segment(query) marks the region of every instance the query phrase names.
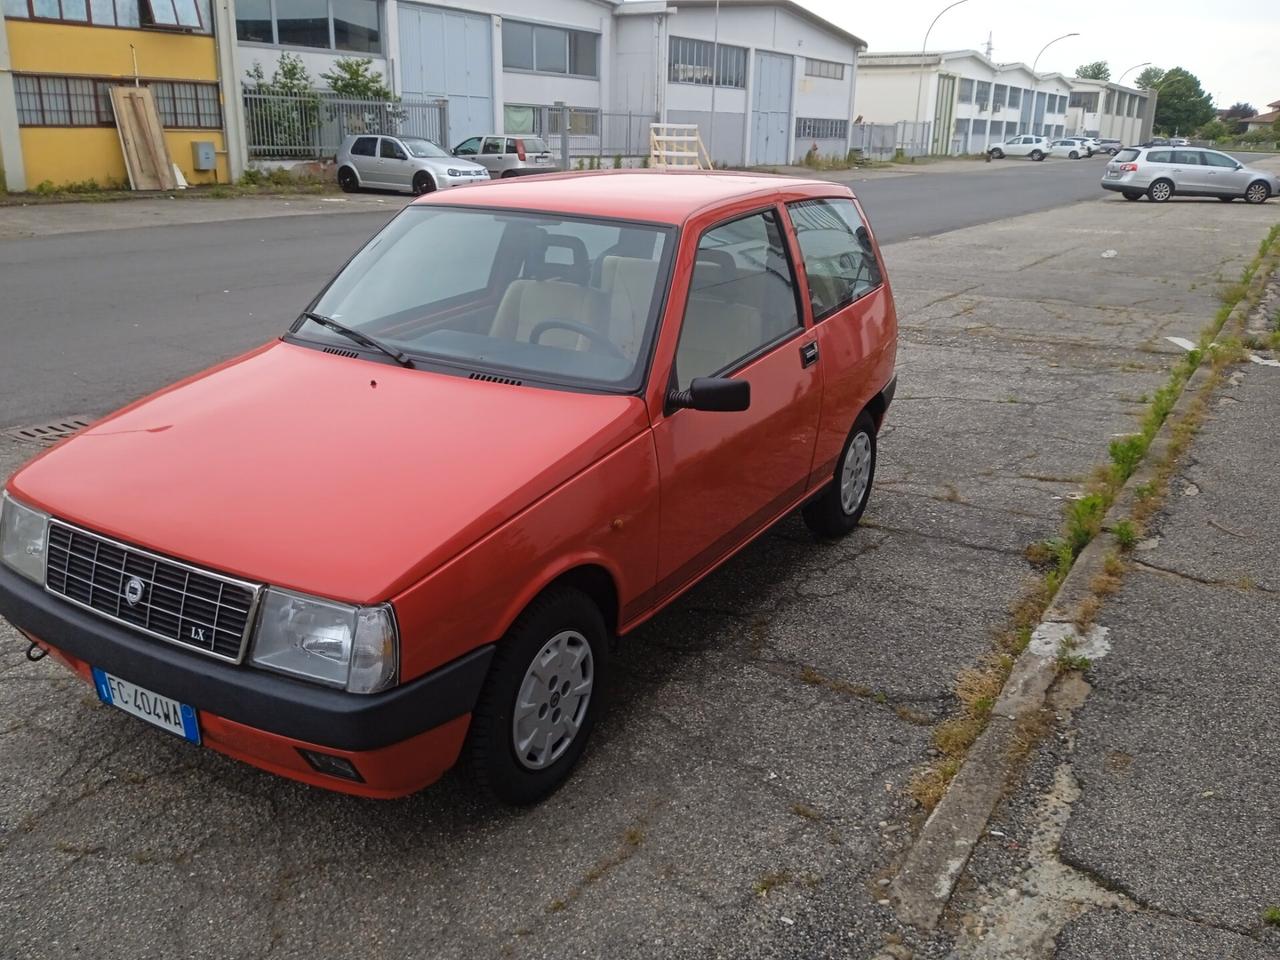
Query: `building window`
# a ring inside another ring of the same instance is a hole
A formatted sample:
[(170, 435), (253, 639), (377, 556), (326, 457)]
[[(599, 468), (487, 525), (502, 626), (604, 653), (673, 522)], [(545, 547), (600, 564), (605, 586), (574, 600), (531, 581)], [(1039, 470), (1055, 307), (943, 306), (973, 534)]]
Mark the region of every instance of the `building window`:
[(986, 109), (990, 103), (991, 89), (991, 82), (979, 81), (976, 84), (975, 100), (980, 109)]
[[(670, 38), (669, 53), (669, 82), (711, 85), (713, 81), (712, 59), (713, 51), (717, 49), (711, 42), (674, 36)], [(717, 86), (745, 88), (747, 55), (745, 48), (720, 44), (718, 48), (717, 61), (714, 73), (714, 82)]]
[(972, 123), (972, 133), (976, 136), (982, 137), (986, 135), (987, 131), (987, 121), (984, 119), (975, 119)]
[(973, 103), (974, 81), (971, 79), (961, 79), (959, 85), (959, 91), (958, 98), (960, 103)]
[(993, 111), (1003, 108), (1007, 101), (1008, 88), (1005, 85), (997, 84), (994, 87), (992, 102)]
[(848, 134), (848, 121), (844, 119), (806, 118), (797, 118), (796, 125), (796, 139), (833, 140), (847, 140)]
[(969, 132), (970, 121), (967, 119), (957, 119), (955, 122), (955, 135), (958, 137), (963, 138), (968, 136)]
[[(378, 54), (382, 50), (378, 0), (254, 0), (236, 0), (236, 34), (240, 42), (261, 43)], [(172, 0), (180, 4), (192, 0)], [(170, 0), (154, 0), (162, 4)]]
[(1010, 109), (1020, 109), (1021, 105), (1021, 99), (1022, 89), (1015, 86), (1010, 86), (1008, 92), (1008, 105)]
[(98, 26), (151, 27), (208, 32), (206, 11), (207, 7), (203, 0), (3, 0), (4, 17), (52, 20)]
[[(132, 80), (36, 75), (15, 75), (14, 80), (20, 126), (114, 126), (115, 121), (109, 92), (113, 86), (130, 85)], [(141, 84), (151, 89), (162, 124), (167, 128), (222, 129), (222, 120), (218, 84), (171, 81), (142, 80)]]
[(1113, 113), (1114, 107), (1115, 95), (1116, 91), (1112, 90), (1107, 90), (1104, 100), (1103, 112), (1109, 115)]
[(1098, 103), (1099, 97), (1097, 91), (1093, 92), (1074, 92), (1069, 95), (1069, 106), (1072, 108), (1081, 108), (1090, 113), (1096, 113), (1098, 109)]
[[(140, 0), (141, 18), (144, 25), (198, 29), (202, 27), (200, 14), (194, 0)], [(61, 0), (65, 4), (68, 0)]]
[(526, 70), (545, 73), (591, 77), (598, 77), (598, 63), (597, 50), (599, 38), (596, 34), (526, 23), (504, 19), (502, 27), (503, 64), (505, 69)]
[(825, 78), (837, 80), (843, 80), (845, 67), (843, 63), (807, 58), (805, 73), (808, 76)]

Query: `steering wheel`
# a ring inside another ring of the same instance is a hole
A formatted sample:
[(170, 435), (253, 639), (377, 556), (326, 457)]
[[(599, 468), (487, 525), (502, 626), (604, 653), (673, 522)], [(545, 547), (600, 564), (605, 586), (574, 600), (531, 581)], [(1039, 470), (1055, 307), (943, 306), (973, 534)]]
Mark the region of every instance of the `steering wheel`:
[(535, 344), (539, 343), (541, 335), (551, 329), (565, 329), (579, 334), (600, 347), (611, 356), (626, 361), (627, 357), (606, 335), (595, 329), (584, 324), (557, 318), (552, 318), (537, 323), (530, 332), (529, 342)]

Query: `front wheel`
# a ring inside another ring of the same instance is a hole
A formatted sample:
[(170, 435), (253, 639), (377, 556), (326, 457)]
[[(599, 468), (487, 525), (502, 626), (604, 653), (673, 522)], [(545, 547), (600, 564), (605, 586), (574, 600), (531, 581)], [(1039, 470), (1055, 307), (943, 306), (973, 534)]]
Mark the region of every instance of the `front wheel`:
[(875, 470), (877, 452), (875, 424), (869, 414), (864, 411), (856, 420), (835, 466), (832, 482), (817, 498), (806, 504), (802, 511), (803, 519), (811, 531), (820, 536), (833, 539), (846, 535), (856, 527), (868, 502)]
[(992, 149), (990, 152), (990, 156), (994, 159), (998, 160), (1002, 159), (1006, 156), (1003, 151), (999, 149)]
[(594, 602), (577, 589), (562, 586), (543, 593), (526, 608), (500, 642), (486, 683), (473, 711), (464, 758), (475, 782), (499, 800), (512, 805), (527, 805), (542, 799), (562, 785), (581, 756), (604, 701), (603, 681), (608, 661), (608, 633), (602, 614)]
[(1039, 150), (1033, 150), (1030, 154), (1031, 159), (1035, 161), (1041, 161), (1045, 158), (1045, 154)]
[(352, 168), (345, 166), (339, 169), (337, 177), (338, 183), (340, 187), (344, 192), (351, 193), (355, 192), (359, 189), (359, 184), (357, 176)]
[(1270, 196), (1270, 187), (1264, 182), (1260, 180), (1251, 183), (1245, 192), (1245, 198), (1248, 203), (1255, 204), (1260, 204), (1265, 202)]
[(412, 183), (412, 190), (414, 195), (422, 195), (433, 192), (436, 188), (435, 182), (431, 176), (424, 172), (418, 172), (414, 177)]

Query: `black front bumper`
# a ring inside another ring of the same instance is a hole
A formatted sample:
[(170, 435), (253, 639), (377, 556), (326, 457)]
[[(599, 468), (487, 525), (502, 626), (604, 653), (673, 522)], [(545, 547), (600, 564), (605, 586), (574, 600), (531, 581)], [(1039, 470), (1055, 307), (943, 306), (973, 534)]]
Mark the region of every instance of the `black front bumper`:
[(213, 660), (138, 634), (64, 601), (0, 564), (0, 615), (22, 631), (93, 666), (191, 706), (264, 731), (343, 751), (366, 751), (399, 742), (472, 711), (494, 653), (492, 645), (481, 647), (434, 671), (381, 694), (353, 695), (244, 666)]

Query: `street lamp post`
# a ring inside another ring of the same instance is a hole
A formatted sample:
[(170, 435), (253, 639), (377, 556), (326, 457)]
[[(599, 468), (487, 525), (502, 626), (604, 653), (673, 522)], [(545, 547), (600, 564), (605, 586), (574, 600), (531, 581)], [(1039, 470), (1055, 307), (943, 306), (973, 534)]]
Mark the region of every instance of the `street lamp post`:
[[(1031, 70), (1033, 76), (1032, 99), (1032, 122), (1034, 127), (1036, 102), (1037, 102), (1038, 75), (1036, 71), (1039, 59), (1048, 48), (1061, 40), (1081, 35), (1077, 32), (1072, 32), (1055, 38), (1044, 45), (1039, 52), (1033, 62)], [(1043, 114), (1042, 116), (1042, 126), (1043, 124)]]
[(943, 14), (968, 0), (957, 0), (945, 7), (934, 17), (925, 33), (921, 51), (920, 74), (918, 78), (918, 85), (914, 124), (913, 129), (913, 137), (918, 136), (919, 132), (922, 89), (925, 69), (923, 58), (927, 49), (929, 35), (936, 24)]
[(1124, 71), (1116, 81), (1117, 84), (1121, 84), (1125, 76), (1126, 76), (1134, 70), (1144, 67), (1152, 65), (1152, 62), (1148, 61), (1133, 66)]

